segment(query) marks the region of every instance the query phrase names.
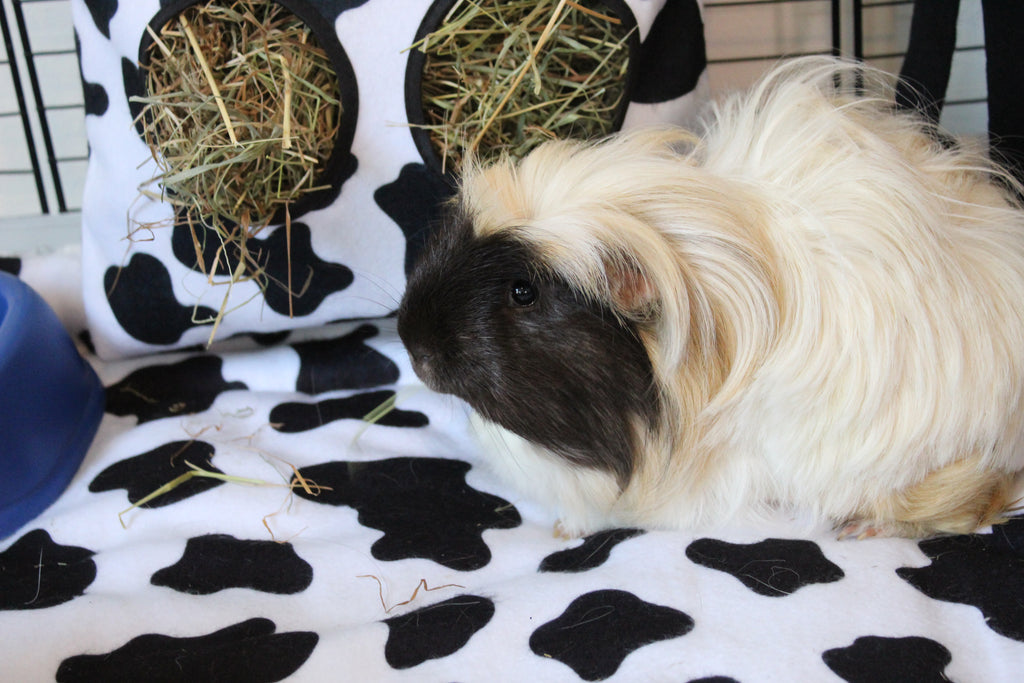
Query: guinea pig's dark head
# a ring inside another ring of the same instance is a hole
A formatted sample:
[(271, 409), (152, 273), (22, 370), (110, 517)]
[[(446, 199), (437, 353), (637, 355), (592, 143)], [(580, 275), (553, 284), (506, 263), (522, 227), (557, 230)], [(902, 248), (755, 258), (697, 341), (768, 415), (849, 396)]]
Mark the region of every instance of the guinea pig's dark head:
[(610, 472), (624, 485), (636, 466), (637, 427), (652, 425), (658, 414), (658, 403), (651, 364), (636, 329), (604, 306), (581, 295), (544, 265), (541, 256), (511, 230), (478, 237), (469, 219), (454, 211), (433, 235), (411, 275), (398, 314), (398, 330), (418, 375), (429, 388), (461, 397), (485, 417), (572, 462)]

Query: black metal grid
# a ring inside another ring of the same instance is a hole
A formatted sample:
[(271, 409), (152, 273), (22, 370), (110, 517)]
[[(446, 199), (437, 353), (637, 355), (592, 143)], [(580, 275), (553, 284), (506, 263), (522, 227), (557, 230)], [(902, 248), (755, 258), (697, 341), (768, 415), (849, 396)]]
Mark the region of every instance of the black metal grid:
[(30, 167), (0, 168), (0, 175), (33, 177), (39, 214), (62, 213), (78, 209), (80, 188), (66, 189), (65, 173), (69, 164), (87, 162), (87, 154), (57, 149), (54, 136), (55, 119), (67, 112), (84, 117), (84, 106), (80, 85), (74, 93), (65, 93), (66, 101), (48, 101), (47, 91), (40, 78), (40, 68), (49, 60), (59, 59), (75, 65), (77, 59), (73, 35), (67, 35), (63, 46), (35, 50), (26, 11), (27, 6), (36, 4), (63, 5), (59, 10), (70, 12), (68, 0), (11, 0), (0, 7), (0, 21), (6, 54), (0, 66), (7, 70), (18, 107), (18, 112), (0, 112), (0, 116), (20, 118), (24, 140), (0, 142), (0, 144), (24, 144)]
[(0, 23), (5, 51), (4, 57), (0, 58), (0, 64), (12, 84), (18, 109), (0, 111), (0, 118), (6, 119), (16, 117), (20, 118), (24, 138), (19, 141), (9, 141), (5, 144), (19, 142), (27, 148), (30, 164), (28, 168), (0, 168), (0, 176), (8, 176), (29, 175), (33, 176), (39, 199), (41, 213), (49, 213), (49, 205), (47, 201), (41, 168), (35, 145), (30, 121), (25, 89), (21, 79), (18, 55), (14, 43), (6, 5), (1, 5), (0, 10)]
[[(869, 16), (872, 11), (895, 7), (906, 7), (909, 12), (913, 5), (914, 0), (853, 0), (853, 57), (870, 62), (879, 60), (898, 59), (904, 57), (904, 51), (890, 51), (876, 52), (866, 51), (865, 44), (865, 18)], [(961, 105), (980, 104), (986, 102), (986, 97), (971, 97), (969, 98), (951, 98), (946, 100), (944, 106), (949, 107)], [(979, 53), (984, 51), (985, 47), (984, 42), (965, 45), (958, 45), (953, 52), (960, 55), (972, 52)]]
[(723, 56), (709, 59), (709, 63), (716, 64), (735, 63), (739, 62), (776, 61), (785, 57), (792, 57), (824, 54), (841, 55), (842, 27), (843, 18), (841, 0), (704, 0), (704, 13), (713, 12), (727, 8), (751, 8), (769, 6), (809, 4), (828, 5), (830, 13), (830, 33), (827, 37), (830, 42), (829, 46), (816, 50), (784, 50), (753, 55), (731, 56)]

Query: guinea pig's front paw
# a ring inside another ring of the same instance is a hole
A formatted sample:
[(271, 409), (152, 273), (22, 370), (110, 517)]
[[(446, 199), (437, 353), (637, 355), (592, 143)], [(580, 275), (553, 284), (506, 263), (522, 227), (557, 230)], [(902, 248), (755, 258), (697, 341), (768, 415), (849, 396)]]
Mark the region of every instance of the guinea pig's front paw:
[(854, 520), (837, 526), (837, 539), (841, 541), (850, 539), (863, 540), (869, 538), (879, 536), (879, 528), (865, 520)]
[(870, 538), (917, 538), (927, 536), (918, 525), (896, 521), (862, 520), (849, 520), (837, 526), (837, 539), (841, 541), (850, 539), (863, 540)]
[(558, 519), (553, 526), (553, 537), (563, 540), (573, 540), (584, 537), (586, 533), (584, 530), (571, 526), (563, 519)]

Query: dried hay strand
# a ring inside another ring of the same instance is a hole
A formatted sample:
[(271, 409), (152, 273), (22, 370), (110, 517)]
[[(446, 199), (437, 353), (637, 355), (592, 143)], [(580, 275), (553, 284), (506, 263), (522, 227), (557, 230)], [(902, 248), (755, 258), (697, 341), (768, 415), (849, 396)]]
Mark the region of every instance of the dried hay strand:
[(544, 139), (560, 137), (592, 138), (612, 133), (625, 96), (629, 63), (629, 40), (633, 31), (603, 5), (589, 1), (584, 4), (570, 0), (456, 0), (438, 28), (412, 46), (425, 54), (422, 81), (423, 128), (429, 132), (432, 146), (446, 170), (457, 171), (465, 157), (475, 157), (486, 161), (505, 153), (519, 159)]
[[(331, 60), (306, 24), (279, 4), (268, 0), (237, 0), (221, 3), (211, 0), (190, 7), (166, 22), (159, 32), (148, 29), (152, 42), (144, 65), (147, 95), (132, 99), (144, 106), (137, 121), (159, 170), (149, 187), (140, 188), (144, 195), (163, 200), (184, 211), (192, 228), (197, 254), (204, 250), (195, 228), (197, 223), (213, 229), (221, 241), (215, 272), (207, 273), (212, 284), (218, 274), (229, 277), (229, 284), (260, 277), (259, 255), (250, 253), (245, 241), (273, 221), (290, 221), (289, 206), (304, 195), (318, 190), (318, 172), (331, 156), (343, 113), (338, 83)], [(230, 268), (228, 255), (237, 256), (238, 266)], [(219, 253), (233, 246), (234, 254)]]

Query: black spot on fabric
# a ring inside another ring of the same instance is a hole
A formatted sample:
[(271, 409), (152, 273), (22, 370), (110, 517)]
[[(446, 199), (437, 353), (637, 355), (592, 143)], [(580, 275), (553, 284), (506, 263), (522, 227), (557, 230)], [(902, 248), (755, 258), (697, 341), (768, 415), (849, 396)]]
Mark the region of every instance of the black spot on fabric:
[(106, 111), (109, 105), (109, 98), (104, 87), (98, 84), (87, 81), (82, 70), (81, 45), (78, 32), (75, 32), (74, 37), (75, 51), (78, 58), (80, 79), (82, 83), (83, 93), (83, 101), (85, 114), (99, 116), (103, 115)]
[(137, 131), (141, 136), (143, 132), (143, 121), (140, 117), (146, 105), (132, 98), (136, 96), (142, 96), (146, 94), (145, 75), (135, 62), (127, 58), (122, 58), (121, 62), (125, 93), (128, 100), (128, 106)]
[(278, 332), (262, 333), (251, 332), (245, 334), (257, 344), (266, 347), (277, 346), (286, 340), (291, 334), (291, 330), (283, 330)]
[[(127, 491), (128, 499), (133, 504), (178, 477), (190, 471), (189, 463), (208, 471), (222, 473), (209, 462), (215, 451), (213, 446), (205, 442), (193, 440), (167, 443), (155, 449), (126, 459), (109, 466), (97, 475), (89, 485), (89, 491), (98, 493), (122, 488)], [(163, 507), (199, 494), (223, 484), (219, 479), (193, 476), (180, 485), (145, 503), (141, 507), (154, 508)]]
[(645, 645), (685, 635), (694, 627), (693, 619), (681, 611), (643, 601), (631, 593), (619, 590), (600, 590), (583, 595), (573, 601), (559, 617), (541, 626), (530, 636), (529, 645), (535, 654), (557, 660), (569, 666), (580, 678), (590, 681), (602, 680), (614, 674), (627, 656)]
[(622, 542), (643, 534), (641, 529), (624, 528), (608, 530), (591, 535), (585, 538), (579, 546), (556, 552), (543, 559), (539, 567), (540, 572), (580, 572), (595, 568), (606, 562), (615, 546)]
[(953, 659), (949, 650), (935, 641), (922, 637), (891, 638), (871, 636), (857, 638), (851, 646), (828, 650), (821, 655), (825, 664), (842, 679), (850, 683), (902, 683), (910, 680), (915, 683), (944, 682), (949, 680), (944, 673), (944, 669)]
[[(396, 394), (392, 390), (357, 394), (344, 398), (329, 399), (315, 403), (305, 403), (293, 402), (276, 405), (270, 412), (269, 421), (276, 431), (286, 433), (296, 433), (314, 429), (334, 421), (344, 419), (362, 419), (373, 410)], [(424, 427), (430, 423), (426, 415), (417, 411), (408, 411), (395, 408), (375, 422), (379, 425), (398, 427)]]
[(21, 270), (22, 262), (19, 257), (0, 257), (0, 270), (15, 276), (19, 275)]
[(150, 683), (192, 683), (199, 681), (269, 682), (282, 680), (294, 673), (309, 658), (320, 637), (315, 633), (302, 631), (277, 633), (275, 623), (266, 618), (256, 618), (198, 637), (175, 637), (158, 634), (141, 635), (109, 653), (74, 656), (64, 660), (57, 671), (56, 680), (62, 683), (102, 681), (146, 681)]
[(81, 595), (96, 577), (96, 565), (92, 559), (94, 552), (81, 547), (58, 545), (46, 531), (37, 529), (26, 533), (0, 554), (0, 610), (23, 610), (47, 608), (70, 601)]
[(431, 226), (440, 219), (442, 204), (455, 193), (451, 183), (440, 174), (419, 163), (412, 163), (404, 166), (396, 180), (377, 189), (374, 194), (374, 201), (401, 229), (407, 240), (405, 263), (405, 273), (409, 274), (429, 235)]
[(155, 257), (144, 253), (135, 253), (126, 267), (110, 267), (105, 273), (104, 284), (108, 302), (115, 317), (125, 332), (142, 342), (157, 345), (168, 345), (176, 343), (185, 331), (200, 324), (193, 321), (193, 316), (200, 321), (212, 321), (218, 312), (204, 306), (181, 305), (174, 296), (170, 275), (163, 263)]
[(735, 544), (713, 539), (700, 539), (687, 546), (686, 553), (688, 558), (699, 565), (725, 572), (733, 576), (754, 592), (769, 597), (779, 597), (788, 595), (806, 585), (835, 582), (845, 577), (843, 571), (824, 556), (817, 544), (804, 540), (769, 539), (754, 544)]
[(630, 94), (631, 101), (642, 103), (656, 103), (670, 101), (693, 91), (707, 64), (705, 38), (699, 3), (695, 0), (672, 0), (664, 4), (641, 46), (632, 67), (636, 76)]
[(90, 331), (86, 329), (81, 331), (78, 335), (78, 340), (91, 355), (96, 355), (96, 350), (91, 335)]
[(156, 572), (151, 578), (152, 585), (168, 587), (181, 592), (199, 595), (211, 594), (229, 588), (246, 588), (267, 593), (292, 594), (305, 590), (312, 582), (313, 568), (297, 555), (292, 545), (268, 540), (241, 540), (228, 535), (213, 534), (189, 539), (181, 560)]
[(403, 615), (390, 618), (385, 621), (390, 632), (385, 646), (385, 659), (393, 669), (406, 669), (416, 666), (428, 660), (449, 656), (464, 647), (471, 637), (489, 622), (495, 611), (494, 603), (486, 598), (470, 595), (461, 595), (439, 603), (425, 607)]
[(118, 6), (118, 0), (85, 0), (85, 4), (98, 30), (108, 39), (110, 39), (110, 22), (117, 10)]
[[(313, 250), (310, 229), (305, 223), (293, 221), (290, 236), (283, 226), (277, 226), (266, 239), (248, 238), (245, 249), (259, 262), (261, 271), (254, 277), (262, 291), (265, 302), (274, 311), (283, 315), (305, 316), (314, 312), (328, 295), (346, 289), (354, 280), (352, 272), (347, 266), (322, 260)], [(178, 260), (187, 267), (203, 272), (234, 272), (242, 253), (235, 244), (224, 244), (211, 228), (197, 228), (195, 235), (200, 241), (200, 254), (204, 263), (197, 261), (196, 243), (187, 220), (179, 218), (172, 232), (172, 250)], [(291, 274), (291, 296), (289, 296), (289, 257)]]
[(334, 20), (343, 12), (352, 9), (360, 7), (365, 4), (369, 0), (307, 0), (308, 4), (313, 6), (329, 21), (333, 24)]
[(246, 390), (247, 386), (241, 382), (225, 382), (221, 373), (223, 362), (221, 357), (210, 355), (191, 357), (173, 364), (150, 365), (140, 368), (106, 389), (106, 411), (119, 416), (136, 415), (140, 424), (162, 418), (198, 413), (208, 409), (222, 392), (236, 390)]
[(1016, 517), (1004, 524), (994, 526), (992, 533), (942, 537), (920, 541), (918, 546), (933, 561), (929, 565), (918, 568), (903, 567), (896, 570), (898, 575), (924, 594), (934, 599), (975, 606), (984, 614), (986, 625), (1000, 635), (1024, 642), (1024, 517)]
[(350, 333), (340, 337), (296, 343), (292, 345), (300, 358), (300, 368), (296, 383), (296, 390), (308, 394), (315, 394), (344, 389), (361, 389), (391, 384), (398, 380), (400, 373), (394, 362), (363, 342), (378, 335), (379, 329), (372, 325), (362, 325)]
[(735, 679), (725, 676), (712, 676), (698, 679), (694, 679), (688, 683), (740, 683)]
[(82, 84), (83, 88), (85, 114), (100, 116), (106, 113), (109, 106), (109, 99), (105, 88), (100, 84), (88, 82), (83, 80)]
[(400, 457), (386, 460), (363, 462), (330, 462), (299, 469), (301, 476), (329, 489), (312, 496), (298, 486), (294, 488), (296, 495), (325, 504), (351, 507), (357, 510), (360, 524), (385, 532), (370, 548), (374, 558), (387, 561), (411, 558), (425, 558), (455, 570), (468, 571), (481, 568), (490, 562), (491, 553), (481, 534), (488, 529), (509, 529), (521, 525), (520, 513), (509, 503), (498, 497), (470, 488), (464, 479), (471, 466), (463, 461), (432, 458)]

